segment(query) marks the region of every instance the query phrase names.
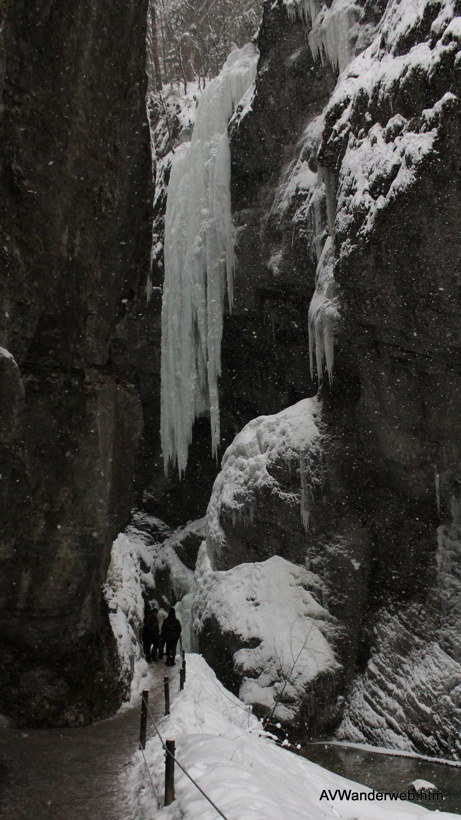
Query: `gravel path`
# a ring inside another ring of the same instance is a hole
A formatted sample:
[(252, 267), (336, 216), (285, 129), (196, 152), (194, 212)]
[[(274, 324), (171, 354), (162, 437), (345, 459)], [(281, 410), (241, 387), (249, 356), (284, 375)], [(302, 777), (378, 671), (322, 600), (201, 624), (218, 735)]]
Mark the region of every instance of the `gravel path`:
[[(140, 699), (131, 706), (127, 707), (114, 717), (83, 728), (35, 730), (0, 729), (0, 819), (5, 820), (96, 820), (127, 820), (129, 815), (119, 783), (119, 776), (128, 765), (132, 754), (137, 748), (139, 735), (140, 703)], [(163, 676), (178, 679), (178, 667), (167, 668), (161, 663), (151, 665), (148, 678), (143, 681), (144, 688), (150, 690), (149, 707), (154, 719), (162, 717), (164, 707)], [(171, 697), (175, 694), (178, 684), (177, 679), (171, 687)], [(153, 732), (148, 719), (148, 736)]]

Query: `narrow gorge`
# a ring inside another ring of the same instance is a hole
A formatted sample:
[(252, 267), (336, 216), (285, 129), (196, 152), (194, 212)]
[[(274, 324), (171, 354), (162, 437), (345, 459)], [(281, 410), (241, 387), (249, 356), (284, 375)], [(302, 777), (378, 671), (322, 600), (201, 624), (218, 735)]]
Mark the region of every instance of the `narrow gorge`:
[[(298, 742), (327, 737), (461, 761), (461, 513), (460, 160), (461, 9), (454, 0), (332, 0), (265, 0), (261, 24), (252, 42), (233, 52), (218, 75), (189, 94), (178, 90), (171, 106), (148, 88), (144, 69), (147, 4), (114, 5), (109, 14), (98, 0), (81, 1), (67, 17), (58, 3), (40, 0), (35, 26), (23, 2), (8, 4), (2, 29), (2, 253), (0, 332), (0, 422), (1, 482), (0, 711), (22, 725), (77, 725), (111, 714), (127, 695), (143, 610), (140, 588), (121, 614), (130, 650), (117, 661), (119, 593), (128, 563), (143, 586), (144, 602), (174, 603), (183, 623), (186, 648), (199, 651), (227, 687), (274, 728)], [(56, 42), (55, 53), (44, 48), (41, 35)], [(116, 54), (106, 47), (109, 36), (120, 44)], [(151, 184), (150, 133), (155, 178)]]

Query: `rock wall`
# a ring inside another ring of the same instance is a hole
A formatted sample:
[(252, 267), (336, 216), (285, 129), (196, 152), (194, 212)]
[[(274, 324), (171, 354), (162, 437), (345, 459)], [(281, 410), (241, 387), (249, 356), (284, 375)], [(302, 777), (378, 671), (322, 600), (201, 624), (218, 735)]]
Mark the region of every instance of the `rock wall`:
[[(220, 525), (225, 534), (224, 551), (209, 548), (208, 574), (248, 560), (262, 562), (292, 546), (290, 561), (310, 567), (313, 558), (328, 592), (326, 608), (346, 629), (346, 644), (331, 639), (343, 676), (340, 690), (306, 686), (304, 697), (298, 693), (297, 731), (300, 736), (322, 734), (326, 725), (315, 717), (330, 709), (341, 737), (460, 758), (459, 588), (455, 557), (459, 547), (459, 253), (459, 82), (460, 18), (452, 4), (365, 4), (359, 25), (344, 33), (361, 53), (337, 79), (329, 65), (336, 57), (326, 34), (321, 63), (310, 55), (305, 24), (281, 2), (266, 5), (259, 41), (261, 55), (253, 107), (233, 133), (233, 200), (237, 227), (236, 302), (248, 315), (247, 335), (239, 333), (239, 317), (229, 318), (224, 340), (223, 393), (244, 412), (267, 413), (272, 396), (279, 408), (287, 403), (291, 370), (306, 372), (292, 383), (309, 392), (306, 355), (307, 306), (315, 290), (315, 311), (310, 313), (312, 340), (324, 346), (317, 360), (318, 377), (322, 379), (323, 355), (335, 335), (333, 384), (321, 383), (323, 433), (326, 441), (321, 498), (315, 498), (311, 529), (304, 537), (294, 520), (286, 482), (285, 512), (279, 513), (289, 532), (271, 520), (266, 491), (256, 495), (252, 518), (232, 520), (221, 510)], [(235, 654), (239, 633), (239, 616), (220, 625), (210, 611), (203, 621), (202, 591), (199, 587), (197, 617), (211, 660), (221, 669), (223, 650), (234, 671), (233, 686), (248, 692), (256, 671), (244, 671)], [(257, 315), (264, 316), (264, 303), (273, 307), (274, 343), (256, 347), (263, 336)], [(286, 334), (285, 314), (298, 328), (290, 338), (299, 351), (295, 355)], [(322, 19), (325, 28), (334, 16), (334, 3)], [(302, 491), (302, 469), (290, 477)], [(320, 23), (310, 43), (314, 54)], [(338, 690), (345, 700), (338, 709)]]
[(28, 3), (17, 0), (2, 5), (2, 74), (0, 222), (2, 228), (0, 290), (0, 405), (1, 409), (0, 440), (0, 557), (2, 580), (0, 599), (0, 710), (24, 722), (39, 724), (77, 724), (112, 713), (120, 701), (114, 646), (100, 589), (109, 563), (111, 543), (129, 517), (135, 453), (142, 422), (134, 369), (117, 356), (117, 328), (133, 301), (141, 296), (148, 270), (150, 243), (150, 151), (145, 109), (144, 53), (146, 2), (113, 3), (109, 10), (99, 0), (78, 0), (70, 10), (63, 0)]

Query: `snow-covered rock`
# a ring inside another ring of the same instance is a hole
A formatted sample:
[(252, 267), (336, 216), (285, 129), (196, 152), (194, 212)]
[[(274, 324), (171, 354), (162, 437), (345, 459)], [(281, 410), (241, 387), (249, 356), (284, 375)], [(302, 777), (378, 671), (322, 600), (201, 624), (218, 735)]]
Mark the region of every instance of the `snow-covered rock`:
[[(233, 633), (236, 644), (242, 646), (233, 655), (234, 672), (242, 681), (238, 694), (243, 701), (256, 707), (261, 714), (292, 724), (298, 716), (300, 705), (313, 683), (321, 681), (327, 686), (327, 680), (341, 670), (331, 645), (338, 631), (338, 627), (331, 615), (319, 602), (322, 596), (323, 586), (321, 580), (313, 573), (278, 556), (259, 563), (241, 564), (225, 572), (211, 571), (204, 544), (199, 560), (196, 575), (198, 589), (194, 602), (194, 629), (200, 633), (210, 620), (215, 620), (221, 633)], [(201, 637), (205, 648), (208, 638), (206, 634)]]
[(111, 558), (104, 590), (105, 598), (108, 604), (110, 623), (117, 643), (120, 666), (120, 676), (126, 694), (131, 691), (134, 695), (138, 692), (140, 680), (146, 669), (146, 663), (142, 656), (142, 627), (144, 616), (144, 605), (142, 593), (141, 576), (138, 550), (125, 534), (119, 534), (112, 547)]
[[(314, 497), (314, 491), (320, 493), (322, 478), (321, 459), (320, 404), (315, 398), (304, 400), (272, 416), (261, 416), (249, 422), (237, 436), (224, 455), (220, 472), (215, 482), (207, 513), (207, 550), (215, 567), (225, 568), (255, 557), (267, 557), (275, 553), (290, 557), (296, 553), (293, 532), (287, 528), (287, 516), (297, 518), (301, 533), (301, 525), (308, 526), (309, 509)], [(271, 520), (276, 549), (266, 533), (252, 551), (245, 537), (249, 524), (262, 517), (265, 528)], [(232, 525), (233, 539), (231, 548), (227, 545), (225, 533), (227, 522)], [(235, 536), (240, 530), (242, 534), (243, 544), (240, 550), (236, 549)]]
[[(216, 479), (207, 514), (208, 533), (199, 553), (195, 579), (194, 626), (202, 652), (226, 683), (260, 711), (294, 727), (303, 735), (333, 727), (337, 723), (341, 705), (340, 692), (348, 664), (354, 663), (354, 638), (346, 617), (340, 621), (332, 592), (340, 574), (345, 587), (342, 594), (360, 578), (367, 565), (352, 537), (331, 537), (327, 529), (319, 530), (318, 521), (324, 514), (322, 496), (325, 477), (325, 447), (320, 402), (308, 398), (275, 415), (256, 418), (244, 428), (224, 455), (221, 472)], [(354, 617), (360, 617), (360, 596)]]

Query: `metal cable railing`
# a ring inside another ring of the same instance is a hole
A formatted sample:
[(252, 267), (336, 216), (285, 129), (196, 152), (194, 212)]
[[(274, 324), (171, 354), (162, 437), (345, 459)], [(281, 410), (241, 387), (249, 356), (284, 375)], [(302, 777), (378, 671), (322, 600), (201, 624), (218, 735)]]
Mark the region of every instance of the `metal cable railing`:
[[(228, 820), (227, 817), (189, 773), (183, 765), (178, 760), (175, 755), (168, 746), (169, 741), (164, 741), (157, 724), (150, 710), (147, 699), (143, 693), (141, 698), (143, 707), (150, 719), (155, 731), (158, 736), (163, 749), (166, 755), (173, 761), (173, 765), (176, 764), (214, 809), (223, 820)], [(158, 794), (152, 779), (143, 750), (141, 742), (140, 743), (140, 749), (143, 754), (144, 759), (149, 775), (157, 802), (159, 806)]]

